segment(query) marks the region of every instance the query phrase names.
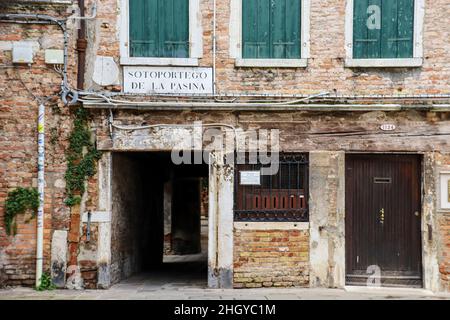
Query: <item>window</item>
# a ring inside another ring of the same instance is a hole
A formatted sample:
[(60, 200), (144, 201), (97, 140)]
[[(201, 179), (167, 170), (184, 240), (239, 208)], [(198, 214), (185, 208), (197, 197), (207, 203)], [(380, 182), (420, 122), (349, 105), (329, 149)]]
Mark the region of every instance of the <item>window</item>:
[(300, 59), (300, 51), (301, 8), (300, 4), (301, 0), (243, 0), (242, 22), (243, 26), (243, 48), (242, 57), (255, 59), (264, 58), (287, 59)]
[(349, 2), (347, 10), (347, 28), (351, 28), (351, 38), (348, 32), (346, 37), (351, 39), (351, 42), (348, 46), (348, 59), (347, 64), (351, 66), (419, 66), (422, 64), (421, 42), (421, 28), (423, 17), (423, 0), (353, 0)]
[(127, 65), (175, 65), (194, 66), (198, 65), (198, 58), (202, 58), (202, 35), (201, 22), (198, 18), (200, 11), (200, 0), (121, 0), (121, 63)]
[(414, 0), (355, 0), (354, 11), (354, 18), (353, 58), (413, 58), (413, 33), (414, 11)]
[(243, 67), (306, 67), (309, 54), (309, 16), (310, 0), (231, 0), (230, 37), (230, 56), (235, 59), (236, 66)]
[(261, 170), (262, 164), (237, 164), (235, 172), (235, 193), (234, 216), (235, 221), (264, 221), (268, 222), (272, 221), (287, 222), (308, 222), (308, 195), (309, 175), (308, 154), (281, 153), (279, 159), (279, 171), (274, 175), (268, 175), (260, 176), (259, 184), (249, 185), (243, 181), (243, 174), (248, 173), (257, 173)]
[(130, 20), (129, 19), (130, 57), (162, 57), (187, 58), (189, 54), (189, 0), (129, 0)]

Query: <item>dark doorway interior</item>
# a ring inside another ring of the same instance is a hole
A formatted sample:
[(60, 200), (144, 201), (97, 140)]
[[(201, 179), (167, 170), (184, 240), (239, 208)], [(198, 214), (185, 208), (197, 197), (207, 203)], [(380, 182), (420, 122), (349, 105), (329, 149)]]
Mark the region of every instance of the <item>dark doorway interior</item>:
[(111, 269), (112, 283), (116, 283), (133, 275), (139, 274), (151, 280), (185, 282), (202, 281), (206, 284), (207, 274), (207, 196), (208, 165), (204, 164), (200, 165), (173, 165), (169, 152), (127, 152), (113, 154), (113, 175), (112, 197), (113, 206), (111, 234)]
[(421, 230), (421, 182), (420, 169), (421, 160), (419, 155), (363, 155), (347, 155), (346, 160), (346, 280), (348, 285), (366, 285), (368, 280), (374, 284), (378, 277), (382, 286), (399, 286), (422, 287)]

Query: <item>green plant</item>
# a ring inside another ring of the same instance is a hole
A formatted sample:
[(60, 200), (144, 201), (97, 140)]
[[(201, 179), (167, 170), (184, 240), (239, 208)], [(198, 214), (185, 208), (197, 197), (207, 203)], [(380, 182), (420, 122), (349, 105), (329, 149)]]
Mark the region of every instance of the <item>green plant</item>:
[(66, 205), (71, 206), (78, 204), (81, 200), (81, 196), (85, 190), (84, 184), (86, 179), (94, 175), (96, 171), (96, 162), (101, 156), (101, 152), (96, 149), (95, 144), (91, 140), (91, 135), (88, 126), (88, 111), (80, 107), (79, 107), (74, 110), (74, 124), (73, 129), (69, 138), (69, 146), (66, 152), (67, 170), (65, 175), (66, 185), (66, 191), (67, 197), (65, 201)]
[(41, 277), (41, 281), (40, 286), (36, 287), (35, 289), (38, 291), (52, 290), (56, 289), (56, 287), (53, 283), (50, 274), (46, 273), (43, 273)]
[(5, 214), (4, 218), (6, 231), (9, 236), (12, 230), (15, 235), (17, 227), (14, 219), (17, 214), (23, 213), (28, 209), (32, 210), (32, 218), (34, 218), (36, 214), (37, 210), (39, 206), (39, 194), (36, 188), (22, 188), (20, 187), (8, 193), (8, 195), (5, 204)]

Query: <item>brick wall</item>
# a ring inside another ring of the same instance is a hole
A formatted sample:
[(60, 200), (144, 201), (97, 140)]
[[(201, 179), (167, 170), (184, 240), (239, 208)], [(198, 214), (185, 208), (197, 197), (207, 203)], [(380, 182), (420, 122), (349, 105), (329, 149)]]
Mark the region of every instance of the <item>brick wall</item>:
[[(217, 55), (216, 59), (217, 89), (220, 93), (306, 94), (327, 91), (348, 95), (359, 94), (429, 94), (446, 93), (450, 83), (450, 70), (447, 65), (450, 60), (450, 44), (447, 40), (450, 36), (448, 25), (450, 21), (450, 3), (446, 0), (425, 0), (424, 34), (424, 65), (420, 68), (348, 68), (344, 67), (345, 53), (345, 0), (323, 0), (311, 1), (311, 29), (310, 36), (311, 40), (310, 57), (307, 68), (239, 68), (234, 66), (234, 59), (230, 58), (230, 0), (217, 1)], [(88, 50), (88, 60), (87, 81), (90, 85), (95, 55), (111, 56), (119, 63), (119, 37), (118, 16), (121, 11), (119, 7), (120, 1), (114, 0), (105, 0), (100, 3), (97, 23), (89, 23), (89, 36), (91, 41)], [(212, 2), (208, 0), (200, 0), (203, 32), (203, 56), (200, 60), (199, 65), (212, 67)]]
[(442, 238), (442, 250), (440, 253), (441, 258), (440, 261), (439, 268), (441, 275), (442, 286), (446, 291), (450, 291), (450, 213), (444, 213), (439, 219), (440, 230), (440, 234)]
[[(0, 23), (0, 204), (0, 273), (8, 285), (33, 285), (35, 281), (36, 219), (26, 222), (24, 215), (17, 215), (17, 234), (8, 236), (4, 228), (4, 204), (8, 192), (18, 187), (37, 187), (37, 133), (38, 99), (46, 100), (46, 143), (44, 229), (44, 272), (50, 272), (50, 250), (53, 230), (69, 230), (76, 222), (70, 209), (64, 204), (65, 194), (65, 182), (64, 175), (66, 170), (65, 153), (72, 124), (69, 108), (63, 105), (58, 94), (60, 90), (61, 76), (53, 70), (53, 66), (44, 64), (45, 49), (63, 49), (63, 36), (60, 29), (53, 25), (24, 25), (8, 23)], [(46, 14), (61, 18), (69, 16), (76, 5), (8, 5), (0, 3), (0, 13), (23, 13)], [(12, 65), (12, 48), (13, 41), (29, 41), (33, 44), (34, 62), (30, 65)], [(77, 29), (69, 26), (69, 56), (68, 75), (71, 88), (76, 86), (77, 61), (75, 47)], [(81, 237), (79, 230), (73, 230), (69, 237), (74, 244), (70, 248), (75, 257), (80, 252), (79, 237)], [(96, 198), (93, 179), (89, 181), (90, 193), (94, 193), (93, 200), (89, 199), (86, 205), (90, 209)], [(93, 268), (83, 267), (91, 262), (83, 260), (82, 272), (86, 274), (86, 278), (93, 278), (89, 271)]]
[[(446, 291), (450, 292), (450, 212), (446, 211), (437, 212), (437, 218), (438, 232), (435, 234), (439, 237), (438, 241), (437, 254), (438, 259), (440, 276), (441, 280), (441, 288)], [(435, 158), (436, 164), (440, 171), (448, 171), (450, 168), (450, 154), (436, 154)], [(439, 172), (435, 173), (438, 174)]]
[(306, 230), (240, 230), (236, 229), (234, 235), (234, 288), (276, 287), (309, 286), (309, 232)]

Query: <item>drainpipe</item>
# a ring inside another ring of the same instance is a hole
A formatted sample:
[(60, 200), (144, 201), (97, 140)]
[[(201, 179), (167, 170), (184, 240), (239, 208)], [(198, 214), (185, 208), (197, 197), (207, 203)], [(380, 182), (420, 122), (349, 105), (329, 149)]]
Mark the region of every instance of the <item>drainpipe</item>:
[(78, 59), (77, 82), (77, 87), (79, 90), (83, 90), (84, 86), (85, 62), (87, 42), (86, 37), (86, 22), (84, 18), (85, 14), (85, 0), (80, 0), (78, 1), (80, 13), (80, 27), (78, 31), (77, 47), (78, 55)]
[(44, 174), (45, 162), (45, 107), (43, 103), (39, 104), (38, 117), (38, 182), (39, 204), (37, 216), (37, 236), (36, 259), (36, 287), (39, 287), (41, 285), (43, 266), (43, 244), (44, 222), (44, 198), (45, 178)]

